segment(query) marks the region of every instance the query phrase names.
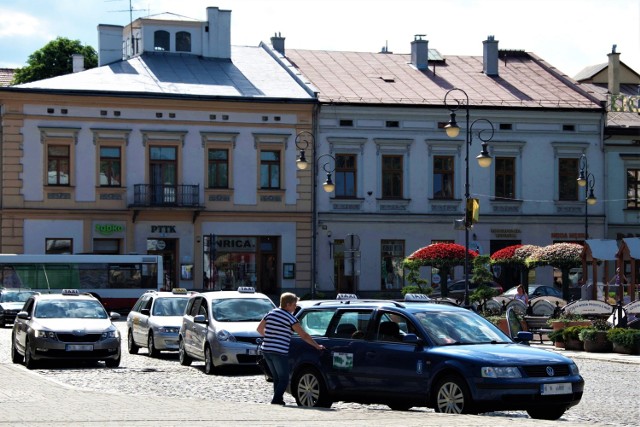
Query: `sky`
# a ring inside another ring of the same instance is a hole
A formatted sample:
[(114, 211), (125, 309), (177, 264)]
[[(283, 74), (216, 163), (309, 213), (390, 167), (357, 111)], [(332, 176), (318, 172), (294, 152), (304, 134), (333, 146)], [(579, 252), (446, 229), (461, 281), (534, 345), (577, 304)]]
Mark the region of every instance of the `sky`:
[(207, 6), (231, 11), (231, 41), (233, 45), (256, 46), (277, 33), (286, 38), (285, 49), (300, 49), (378, 52), (385, 46), (394, 53), (410, 53), (410, 44), (416, 34), (425, 34), (431, 49), (436, 49), (443, 55), (482, 55), (482, 42), (491, 34), (499, 41), (499, 48), (532, 52), (562, 72), (572, 77), (587, 66), (606, 63), (615, 43), (622, 62), (640, 73), (640, 0), (217, 0), (0, 0), (0, 68), (13, 68), (25, 66), (30, 54), (58, 36), (80, 41), (98, 50), (97, 24), (128, 25), (130, 18), (130, 2), (134, 19), (151, 14), (169, 12), (205, 21)]

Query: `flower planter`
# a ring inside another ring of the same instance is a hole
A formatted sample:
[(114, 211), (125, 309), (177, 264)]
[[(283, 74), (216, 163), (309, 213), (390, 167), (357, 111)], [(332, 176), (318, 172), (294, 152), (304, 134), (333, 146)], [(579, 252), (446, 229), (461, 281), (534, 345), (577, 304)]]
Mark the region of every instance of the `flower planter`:
[(597, 331), (595, 339), (585, 340), (583, 343), (585, 351), (590, 352), (613, 352), (613, 346), (611, 342), (607, 339), (607, 335), (606, 331)]
[(560, 348), (564, 349), (565, 347), (565, 343), (562, 341), (556, 341), (555, 340), (554, 345), (556, 348)]
[(574, 326), (591, 326), (592, 324), (593, 323), (589, 320), (579, 320), (575, 321), (555, 321), (551, 322), (551, 326), (554, 331), (556, 331), (567, 327)]
[(583, 342), (578, 339), (565, 339), (564, 346), (565, 349), (567, 350), (580, 351), (584, 351)]
[(620, 354), (639, 355), (640, 353), (640, 345), (636, 345), (635, 347), (628, 347), (617, 343), (613, 343), (613, 352), (620, 353)]

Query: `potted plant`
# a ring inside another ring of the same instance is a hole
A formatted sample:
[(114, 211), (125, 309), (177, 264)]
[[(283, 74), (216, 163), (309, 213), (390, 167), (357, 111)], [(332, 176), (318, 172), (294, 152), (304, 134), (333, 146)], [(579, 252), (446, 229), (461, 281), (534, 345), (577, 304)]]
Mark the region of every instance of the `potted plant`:
[(607, 337), (607, 331), (612, 327), (605, 319), (597, 319), (592, 322), (592, 326), (581, 330), (579, 334), (579, 339), (583, 342), (584, 350), (588, 352), (611, 352), (613, 348), (611, 341)]
[(613, 328), (607, 331), (607, 337), (612, 343), (614, 352), (625, 354), (640, 354), (640, 330), (624, 328)]
[(547, 323), (551, 326), (554, 331), (566, 328), (572, 326), (590, 326), (592, 322), (580, 315), (571, 313), (562, 313), (559, 317), (555, 318), (550, 318)]
[(555, 330), (552, 332), (548, 334), (548, 339), (553, 342), (555, 347), (558, 348), (564, 348), (565, 346), (563, 335), (564, 330), (562, 329), (558, 329), (560, 330)]
[(577, 325), (575, 326), (569, 326), (563, 329), (563, 337), (565, 345), (565, 349), (570, 350), (575, 350), (580, 351), (584, 350), (583, 343), (579, 338), (580, 332), (589, 326), (581, 326)]

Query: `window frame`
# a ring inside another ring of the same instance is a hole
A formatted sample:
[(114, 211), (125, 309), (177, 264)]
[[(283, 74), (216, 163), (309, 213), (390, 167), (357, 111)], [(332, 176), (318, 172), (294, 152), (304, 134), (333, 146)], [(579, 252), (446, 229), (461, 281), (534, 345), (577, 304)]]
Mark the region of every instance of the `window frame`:
[(154, 38), (153, 39), (153, 50), (159, 52), (167, 52), (171, 51), (171, 35), (169, 31), (163, 30), (156, 30), (153, 34)]
[[(398, 154), (381, 154), (381, 198), (387, 200), (395, 200), (404, 199), (404, 155)], [(389, 168), (389, 165), (385, 161), (388, 160), (393, 160), (397, 161), (398, 168)], [(399, 179), (399, 183), (395, 181)], [(400, 188), (396, 188), (397, 185)]]
[(192, 52), (192, 36), (191, 32), (182, 30), (175, 33), (175, 52)]
[[(47, 161), (47, 166), (46, 170), (47, 178), (47, 185), (53, 187), (67, 187), (71, 186), (71, 148), (69, 144), (64, 144), (52, 143), (46, 145)], [(63, 148), (67, 150), (65, 155), (52, 154), (51, 150), (55, 148)], [(67, 178), (66, 183), (61, 182), (61, 175), (65, 172), (63, 167), (60, 164), (66, 162), (66, 170)], [(55, 182), (51, 183), (51, 172), (55, 172)], [(55, 162), (55, 170), (51, 170), (52, 162)]]
[[(517, 178), (516, 174), (517, 170), (515, 157), (507, 156), (499, 156), (494, 159), (495, 168), (494, 166), (494, 198), (500, 200), (512, 200), (516, 199), (516, 188)], [(498, 181), (502, 180), (506, 181), (510, 177), (511, 179), (510, 187), (511, 193), (504, 192), (509, 184), (510, 183), (504, 182), (500, 186)], [(509, 162), (512, 170), (506, 170), (500, 167), (500, 163), (506, 163)]]
[[(265, 190), (269, 191), (274, 190), (282, 190), (282, 151), (277, 149), (269, 148), (259, 149), (259, 186), (260, 190)], [(276, 154), (276, 160), (268, 159), (263, 159), (263, 155), (263, 154), (271, 153)], [(266, 187), (264, 184), (264, 177), (268, 181)], [(276, 183), (272, 182), (274, 178), (278, 179)], [(265, 171), (266, 166), (266, 176), (264, 175)]]
[[(634, 167), (626, 166), (625, 169), (625, 177), (626, 199), (625, 209), (634, 210), (640, 210), (640, 201), (637, 200), (640, 196), (640, 167)], [(629, 171), (636, 171), (635, 182), (635, 189), (632, 196), (629, 191), (630, 189), (630, 181)]]
[[(218, 190), (225, 189), (229, 189), (229, 172), (230, 168), (229, 161), (230, 156), (229, 149), (225, 147), (207, 147), (206, 154), (207, 152), (207, 189)], [(213, 159), (210, 157), (213, 152), (225, 152), (225, 159)], [(224, 183), (219, 183), (219, 181), (224, 181)], [(215, 170), (211, 170), (213, 166)]]
[[(401, 266), (406, 254), (406, 241), (402, 239), (383, 239), (380, 241), (381, 279), (380, 283), (382, 291), (395, 290), (399, 290), (403, 288), (405, 283), (404, 270), (400, 268), (401, 274), (395, 274), (393, 267), (394, 258), (400, 267)], [(391, 262), (393, 276), (392, 287), (388, 286), (389, 271), (386, 267), (388, 266), (387, 259)], [(399, 255), (395, 253), (396, 245), (401, 245), (401, 254)], [(385, 245), (391, 245), (392, 249), (391, 252), (385, 250)], [(399, 280), (397, 286), (394, 285), (397, 280)], [(385, 273), (385, 277), (382, 277), (383, 270)]]
[[(433, 199), (442, 200), (453, 200), (455, 196), (455, 175), (456, 171), (455, 162), (455, 156), (451, 155), (434, 155), (432, 159), (433, 164), (432, 177), (432, 183)], [(442, 188), (445, 187), (444, 183), (446, 179), (444, 178), (437, 180), (438, 176), (448, 177), (449, 180), (450, 194), (437, 195), (436, 186), (439, 180)], [(437, 161), (445, 159), (449, 162), (451, 167), (450, 169), (442, 168), (437, 168), (436, 165)]]
[[(579, 159), (574, 157), (562, 157), (558, 159), (558, 201), (579, 201), (579, 186), (577, 182), (577, 178), (579, 173)], [(569, 163), (569, 162), (573, 163), (572, 167), (563, 167), (563, 163)], [(572, 194), (568, 195), (566, 194), (567, 190), (562, 188), (566, 188), (571, 186), (570, 191)]]
[[(334, 194), (336, 198), (343, 198), (347, 199), (356, 198), (358, 193), (358, 164), (357, 166), (358, 159), (358, 155), (354, 153), (335, 153), (335, 182), (336, 186)], [(349, 187), (346, 177), (347, 175), (351, 177), (352, 181), (352, 192), (346, 191)], [(345, 166), (348, 157), (351, 161), (351, 166)]]

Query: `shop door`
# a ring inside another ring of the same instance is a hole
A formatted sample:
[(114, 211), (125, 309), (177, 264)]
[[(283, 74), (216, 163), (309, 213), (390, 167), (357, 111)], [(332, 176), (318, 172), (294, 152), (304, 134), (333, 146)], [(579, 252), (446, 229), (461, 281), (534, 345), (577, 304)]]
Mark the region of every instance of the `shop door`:
[(156, 205), (176, 204), (176, 200), (177, 168), (177, 151), (176, 147), (155, 146), (157, 147), (150, 147), (150, 164), (151, 204)]
[(164, 280), (163, 289), (170, 290), (176, 287), (180, 287), (179, 278), (177, 273), (179, 270), (176, 261), (178, 259), (177, 255), (178, 239), (168, 239), (163, 238), (159, 239), (147, 239), (147, 253), (151, 255), (159, 255), (163, 257)]

